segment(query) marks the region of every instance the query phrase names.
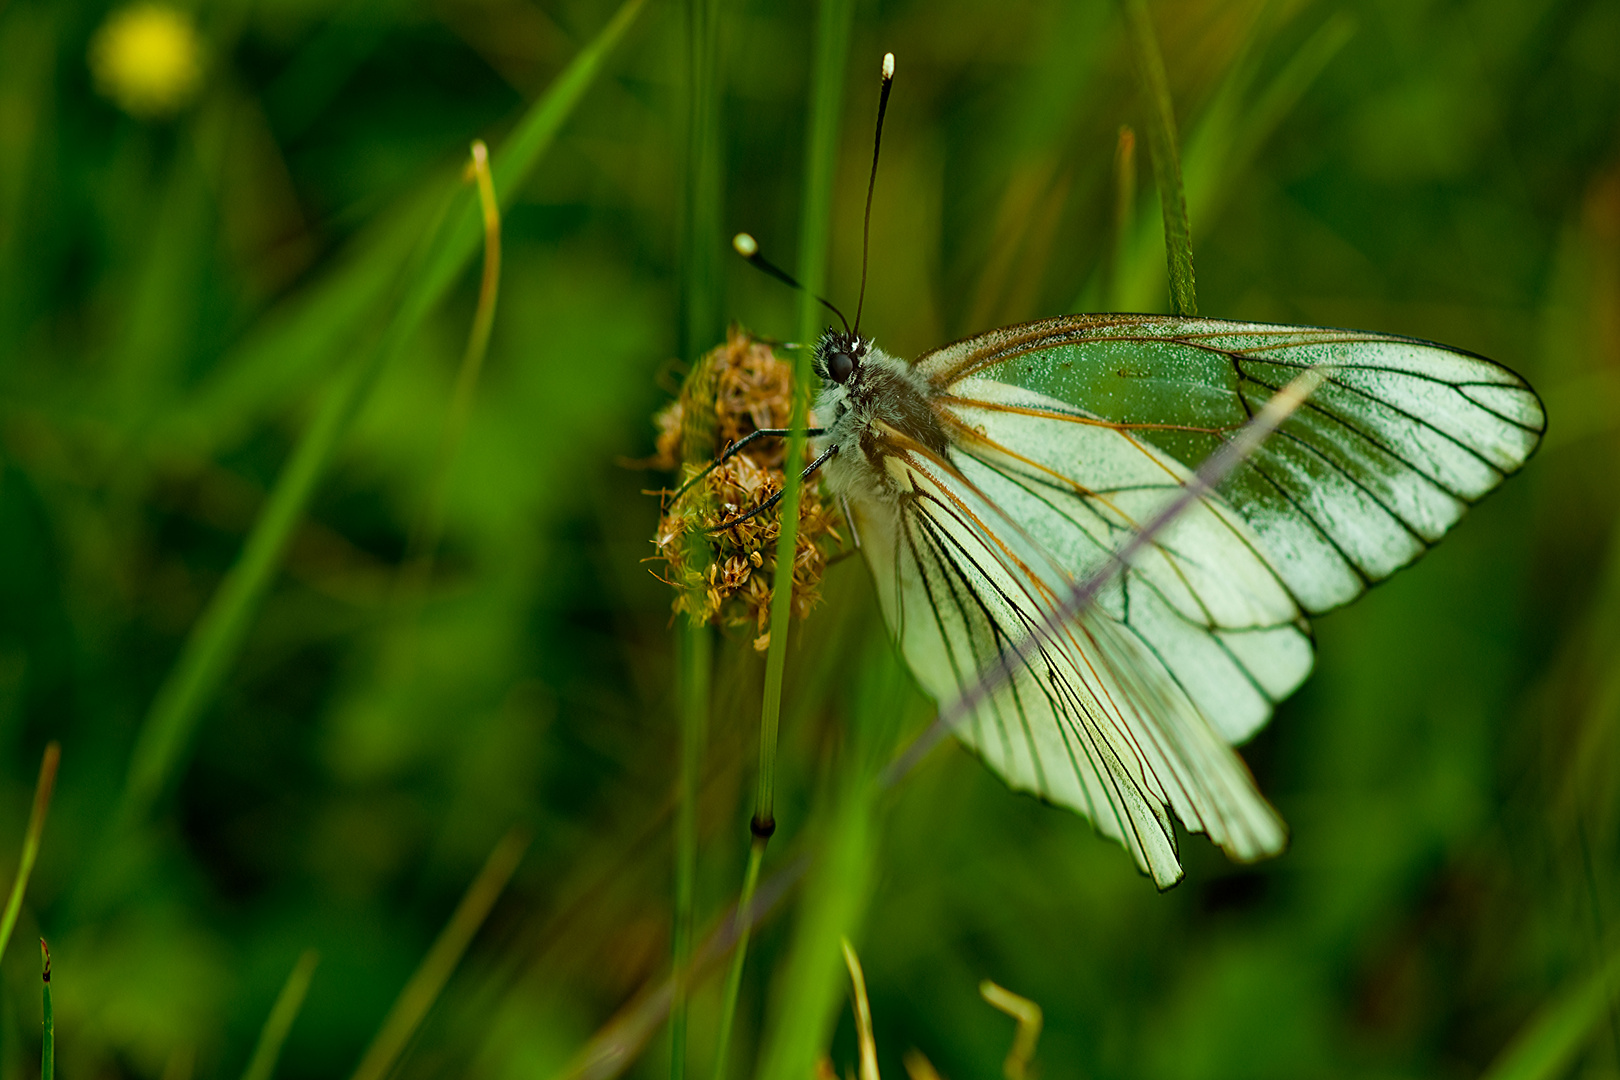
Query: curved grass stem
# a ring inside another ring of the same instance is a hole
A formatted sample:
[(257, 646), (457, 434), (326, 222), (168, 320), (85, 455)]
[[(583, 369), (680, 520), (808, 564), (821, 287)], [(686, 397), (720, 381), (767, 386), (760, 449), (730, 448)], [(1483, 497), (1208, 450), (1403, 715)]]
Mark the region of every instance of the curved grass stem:
[(60, 760), (60, 745), (53, 740), (44, 751), (29, 820), (19, 861), (18, 871), (3, 914), (0, 918), (0, 958), (2, 958), (15, 927), (38, 852)]
[[(691, 390), (707, 385), (702, 356), (722, 332), (718, 258), (722, 247), (720, 158), (721, 20), (719, 0), (685, 0), (686, 58), (686, 141), (680, 224), (681, 260), (680, 338), (685, 359), (692, 364)], [(711, 630), (697, 615), (681, 621), (678, 631), (681, 745), (675, 844), (675, 886), (672, 943), (673, 991), (670, 1024), (670, 1080), (683, 1080), (686, 1069), (688, 976), (693, 936), (697, 866), (698, 795), (707, 735), (713, 644)], [(713, 433), (688, 414), (691, 425), (682, 444), (689, 475), (713, 454)], [(710, 551), (708, 539), (694, 530), (685, 537), (687, 567), (701, 566)], [(704, 611), (701, 580), (694, 577), (691, 612)]]
[(388, 1076), (450, 977), (472, 939), (513, 874), (529, 844), (529, 836), (515, 827), (500, 840), (423, 960), (400, 993), (350, 1080), (381, 1080)]
[(428, 501), (411, 539), (402, 581), (408, 600), (417, 598), (430, 575), (435, 554), (441, 538), (452, 466), (469, 422), (491, 334), (499, 290), (501, 262), (501, 215), (490, 168), (488, 147), (481, 139), (472, 141), (465, 178), (476, 185), (483, 228), (484, 252), (478, 301), (430, 475)]
[[(807, 171), (800, 233), (798, 279), (804, 285), (800, 295), (800, 341), (807, 343), (816, 339), (822, 321), (817, 296), (825, 292), (829, 246), (833, 177), (836, 164), (836, 145), (853, 15), (853, 0), (824, 0), (820, 6), (814, 58), (811, 117), (807, 138)], [(799, 523), (803, 468), (805, 464), (811, 376), (810, 349), (801, 346), (794, 363), (794, 398), (787, 450), (772, 599), (769, 642), (762, 703), (759, 781), (753, 825), (756, 835), (774, 831), (775, 759)]]
[[(793, 401), (787, 446), (770, 616), (770, 628), (761, 709), (759, 774), (754, 813), (750, 825), (753, 836), (743, 904), (749, 904), (769, 839), (775, 830), (774, 807), (777, 747), (803, 480), (802, 471), (806, 459), (812, 353), (802, 345), (795, 356)], [(815, 44), (811, 108), (806, 150), (807, 172), (803, 196), (798, 277), (801, 282), (799, 340), (806, 343), (816, 339), (821, 320), (818, 296), (825, 293), (837, 138), (854, 11), (853, 0), (821, 0)], [(715, 1080), (722, 1080), (751, 922), (743, 917), (721, 1017), (722, 1040), (715, 1068)]]
[(1034, 1057), (1043, 1024), (1043, 1012), (1036, 1003), (1010, 991), (990, 980), (982, 980), (979, 988), (981, 997), (993, 1007), (1011, 1017), (1017, 1022), (1015, 1038), (1003, 1065), (1004, 1080), (1025, 1080), (1031, 1073), (1030, 1064)]
[(725, 1080), (730, 1051), (730, 1044), (748, 948), (749, 931), (753, 921), (753, 904), (767, 842), (765, 838), (755, 837), (750, 847), (750, 852), (742, 890), (737, 902), (736, 917), (739, 933), (723, 993), (712, 1080)]
[(300, 956), (278, 995), (265, 1021), (253, 1054), (242, 1076), (242, 1080), (271, 1080), (284, 1042), (302, 1006), (319, 960), (319, 953), (313, 949), (306, 949)]

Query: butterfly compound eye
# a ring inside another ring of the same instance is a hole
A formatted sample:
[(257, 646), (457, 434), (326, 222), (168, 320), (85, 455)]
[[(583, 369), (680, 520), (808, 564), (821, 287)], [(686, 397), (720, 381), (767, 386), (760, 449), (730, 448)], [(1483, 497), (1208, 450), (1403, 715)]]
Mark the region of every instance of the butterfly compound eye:
[(834, 382), (841, 384), (847, 381), (854, 369), (854, 359), (846, 352), (839, 351), (831, 354), (827, 360), (827, 368), (829, 376)]

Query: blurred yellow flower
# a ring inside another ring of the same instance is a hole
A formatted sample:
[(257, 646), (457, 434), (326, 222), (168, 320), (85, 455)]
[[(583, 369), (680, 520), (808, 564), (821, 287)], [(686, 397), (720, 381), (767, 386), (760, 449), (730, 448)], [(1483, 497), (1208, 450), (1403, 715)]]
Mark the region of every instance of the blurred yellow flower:
[(89, 63), (98, 90), (125, 111), (137, 117), (155, 117), (173, 113), (189, 102), (201, 82), (202, 62), (200, 41), (189, 14), (163, 4), (140, 2), (111, 13), (91, 41)]

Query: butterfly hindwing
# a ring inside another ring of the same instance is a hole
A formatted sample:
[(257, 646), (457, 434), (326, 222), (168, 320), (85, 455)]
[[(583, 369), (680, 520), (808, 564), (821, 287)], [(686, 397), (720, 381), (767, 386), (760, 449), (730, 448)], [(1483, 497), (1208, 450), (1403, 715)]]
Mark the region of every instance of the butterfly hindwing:
[[(1120, 839), (1162, 888), (1181, 877), (1170, 814), (1243, 860), (1277, 852), (1286, 840), (1281, 822), (1256, 790), (1244, 765), (1208, 721), (1158, 651), (1119, 614), (1118, 597), (1083, 614), (1033, 652), (1004, 685), (962, 722), (957, 734), (1012, 786), (1082, 812), (1105, 834)], [(1042, 540), (1013, 517), (1021, 508), (1020, 483), (972, 454), (952, 452), (950, 462), (914, 446), (892, 454), (887, 462), (901, 493), (897, 502), (856, 504), (865, 534), (886, 539), (866, 546), (887, 617), (918, 680), (942, 705), (958, 698), (1040, 626), (1074, 581), (1048, 544), (1064, 549), (1050, 529)], [(1160, 561), (1180, 561), (1159, 552)]]

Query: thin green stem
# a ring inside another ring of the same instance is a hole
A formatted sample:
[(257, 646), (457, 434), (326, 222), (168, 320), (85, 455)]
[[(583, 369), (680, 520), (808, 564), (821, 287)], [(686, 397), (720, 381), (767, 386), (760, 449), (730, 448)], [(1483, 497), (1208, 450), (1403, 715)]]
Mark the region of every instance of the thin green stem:
[(735, 917), (739, 928), (738, 937), (723, 993), (720, 1019), (713, 1073), (714, 1080), (725, 1080), (729, 1060), (730, 1044), (749, 942), (749, 934), (752, 924), (752, 907), (767, 843), (766, 837), (755, 837), (752, 842), (743, 887), (737, 904)]
[(451, 468), (469, 422), (482, 369), (487, 353), (499, 291), (501, 260), (501, 224), (500, 209), (489, 164), (489, 152), (483, 140), (472, 141), (466, 178), (475, 184), (482, 218), (484, 253), (478, 301), (430, 475), (428, 500), (411, 540), (406, 571), (402, 577), (408, 599), (418, 596), (431, 573), (432, 563), (442, 535)]
[(835, 779), (824, 788), (817, 800), (812, 846), (814, 862), (797, 908), (792, 942), (772, 979), (772, 999), (759, 1049), (759, 1080), (798, 1080), (812, 1073), (817, 1058), (825, 1052), (843, 994), (844, 964), (840, 959), (840, 940), (858, 933), (874, 878), (880, 834), (880, 789), (874, 780), (890, 752), (912, 692), (909, 677), (884, 644), (877, 627), (871, 627), (873, 648), (866, 649), (847, 698), (846, 739), (840, 751)]
[[(555, 1075), (561, 1080), (605, 1080), (618, 1076), (631, 1065), (653, 1034), (666, 1023), (674, 975), (658, 983), (646, 985), (629, 1003), (595, 1033)], [(790, 859), (769, 877), (763, 877), (751, 900), (750, 922), (762, 922), (809, 873), (809, 859), (802, 855)], [(733, 907), (726, 917), (694, 950), (694, 966), (699, 972), (737, 946), (744, 924)]]
[(838, 131), (853, 19), (853, 0), (821, 0), (815, 44), (811, 108), (806, 147), (807, 166), (799, 247), (798, 280), (802, 283), (798, 348), (794, 365), (794, 388), (780, 514), (761, 714), (759, 774), (754, 813), (750, 823), (753, 839), (738, 918), (740, 931), (723, 1001), (715, 1077), (723, 1077), (752, 922), (744, 913), (750, 907), (768, 842), (775, 829), (774, 806), (777, 745), (799, 523), (803, 466), (806, 458), (811, 372), (811, 344), (819, 335), (821, 320), (818, 296), (825, 292)]
[(1150, 152), (1163, 215), (1170, 296), (1174, 313), (1188, 318), (1197, 314), (1191, 235), (1185, 197), (1175, 118), (1165, 67), (1145, 0), (1124, 0), (1125, 15), (1148, 108), (1149, 118), (1148, 131)]
[(773, 586), (770, 627), (762, 705), (759, 781), (753, 825), (756, 834), (768, 837), (775, 828), (774, 809), (776, 750), (800, 509), (801, 473), (806, 457), (806, 435), (811, 375), (810, 343), (818, 337), (822, 318), (816, 297), (824, 292), (828, 259), (833, 177), (835, 172), (838, 129), (853, 17), (853, 0), (821, 0), (815, 47), (811, 111), (806, 153), (807, 169), (799, 247), (798, 279), (802, 284), (799, 328), (801, 345), (795, 358), (794, 395), (787, 452)]
[(1549, 1080), (1569, 1074), (1577, 1058), (1607, 1014), (1611, 987), (1620, 975), (1620, 948), (1601, 958), (1596, 970), (1584, 978), (1576, 980), (1538, 1008), (1518, 1030), (1483, 1073), (1484, 1080)]
[(529, 836), (514, 828), (500, 840), (434, 943), (404, 987), (353, 1074), (352, 1080), (382, 1080), (387, 1076), (441, 992), (475, 934), (516, 869), (529, 844)]
[(860, 1080), (880, 1080), (870, 1005), (863, 971), (856, 953), (848, 938), (841, 935), (840, 940), (841, 950), (850, 975), (860, 1063), (859, 1070)]
[[(1599, 884), (1586, 825), (1585, 804), (1580, 792), (1580, 779), (1576, 777), (1575, 822), (1585, 881), (1592, 913), (1594, 955), (1601, 956), (1608, 939), (1603, 916), (1602, 890)], [(1611, 986), (1605, 988), (1609, 1027), (1617, 1064), (1620, 1064), (1620, 987)], [(1608, 982), (1613, 983), (1613, 978), (1606, 978)]]
[(42, 1029), (41, 1080), (54, 1080), (54, 1022), (51, 981), (51, 961), (47, 942), (42, 938), (40, 942), (42, 958)]
[(1135, 218), (1135, 200), (1137, 180), (1136, 163), (1136, 138), (1133, 129), (1126, 125), (1120, 125), (1116, 148), (1114, 177), (1115, 195), (1113, 226), (1113, 247), (1107, 269), (1105, 291), (1108, 309), (1112, 311), (1123, 310), (1123, 286), (1130, 230)]
[(675, 976), (670, 1023), (672, 1080), (681, 1080), (685, 1070), (686, 1042), (686, 1005), (694, 919), (697, 852), (697, 805), (707, 728), (712, 660), (712, 636), (707, 626), (692, 619), (683, 619), (677, 632), (681, 655), (681, 754), (676, 828), (674, 917), (672, 959)]
[[(681, 277), (680, 336), (684, 358), (694, 366), (687, 402), (688, 437), (682, 441), (685, 462), (697, 467), (714, 454), (712, 431), (700, 428), (692, 412), (713, 413), (702, 355), (717, 343), (721, 332), (718, 257), (722, 249), (719, 120), (721, 73), (719, 0), (685, 0), (684, 8), (687, 39), (686, 100), (686, 154), (680, 220), (682, 267)], [(692, 576), (691, 614), (677, 629), (679, 654), (681, 751), (675, 843), (675, 887), (672, 942), (674, 980), (670, 1019), (670, 1078), (683, 1080), (686, 1071), (688, 979), (694, 923), (697, 868), (697, 803), (707, 732), (713, 645), (711, 632), (696, 614), (704, 610), (701, 579)], [(710, 553), (707, 538), (695, 531), (685, 537), (687, 569), (701, 568)]]
[(719, 260), (726, 247), (721, 226), (723, 192), (720, 154), (721, 28), (720, 0), (687, 0), (684, 6), (687, 36), (686, 109), (686, 155), (681, 216), (681, 342), (684, 356), (689, 362), (717, 343), (722, 330)]
[(1012, 992), (987, 979), (981, 982), (979, 989), (982, 998), (993, 1007), (1011, 1017), (1017, 1022), (1015, 1038), (1003, 1065), (1003, 1074), (1006, 1080), (1024, 1080), (1030, 1073), (1030, 1064), (1034, 1057), (1043, 1024), (1043, 1012), (1037, 1003)]
[(313, 949), (307, 949), (302, 953), (289, 974), (266, 1019), (254, 1052), (242, 1076), (242, 1080), (271, 1080), (283, 1045), (306, 997), (315, 969), (319, 962), (319, 953)]
[(53, 740), (45, 749), (37, 781), (34, 799), (19, 861), (19, 867), (3, 914), (0, 918), (0, 958), (2, 958), (16, 924), (29, 880), (38, 852), (60, 760), (60, 745)]

